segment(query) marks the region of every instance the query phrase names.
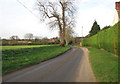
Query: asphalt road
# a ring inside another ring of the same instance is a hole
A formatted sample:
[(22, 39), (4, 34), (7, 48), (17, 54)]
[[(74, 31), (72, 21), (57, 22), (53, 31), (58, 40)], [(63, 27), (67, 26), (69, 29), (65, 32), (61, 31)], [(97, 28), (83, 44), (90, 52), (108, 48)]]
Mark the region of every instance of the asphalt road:
[[(87, 69), (88, 64), (86, 64), (87, 60), (85, 63), (85, 55), (83, 49), (75, 47), (75, 48), (73, 47), (72, 49), (61, 55), (57, 57), (44, 62), (27, 68), (23, 69), (13, 73), (7, 75), (3, 77), (3, 81), (8, 82), (86, 82), (90, 81), (88, 82), (94, 81), (94, 78), (91, 72), (86, 72), (90, 69)], [(84, 67), (86, 66), (87, 68)], [(83, 70), (86, 69), (88, 70)]]

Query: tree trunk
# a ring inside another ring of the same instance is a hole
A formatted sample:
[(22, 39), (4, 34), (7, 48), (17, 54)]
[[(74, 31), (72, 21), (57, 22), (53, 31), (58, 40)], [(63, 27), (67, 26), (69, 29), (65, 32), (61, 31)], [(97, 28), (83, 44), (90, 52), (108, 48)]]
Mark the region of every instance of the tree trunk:
[(68, 45), (68, 40), (66, 38), (66, 45)]
[(63, 44), (64, 42), (62, 31), (61, 29), (60, 34), (60, 43)]
[(65, 8), (63, 4), (62, 9), (62, 14), (63, 26), (63, 42), (64, 44), (65, 36)]
[(60, 20), (59, 15), (57, 18), (59, 26), (60, 32), (60, 39), (61, 47), (63, 45), (64, 47), (63, 43), (64, 44), (63, 32)]

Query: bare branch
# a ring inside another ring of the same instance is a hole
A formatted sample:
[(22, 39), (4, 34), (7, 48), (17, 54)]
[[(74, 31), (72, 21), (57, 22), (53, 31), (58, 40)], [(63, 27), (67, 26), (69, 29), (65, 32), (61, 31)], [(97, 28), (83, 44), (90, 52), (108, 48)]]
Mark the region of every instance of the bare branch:
[(44, 19), (48, 18), (50, 22), (48, 23), (51, 29), (52, 27), (52, 29), (58, 27), (60, 33), (60, 37), (61, 43), (63, 43), (66, 35), (65, 34), (65, 30), (68, 31), (65, 29), (71, 29), (75, 26), (75, 22), (73, 17), (75, 12), (73, 3), (71, 1), (73, 0), (60, 0), (56, 2), (43, 2), (39, 0), (37, 0), (38, 2), (37, 6), (38, 6), (41, 16), (41, 19), (46, 20)]

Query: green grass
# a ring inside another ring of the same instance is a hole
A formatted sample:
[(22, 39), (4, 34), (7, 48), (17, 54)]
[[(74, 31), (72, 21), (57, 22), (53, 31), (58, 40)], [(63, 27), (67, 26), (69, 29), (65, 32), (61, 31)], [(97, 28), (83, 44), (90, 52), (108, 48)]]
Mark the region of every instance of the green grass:
[(52, 45), (19, 45), (17, 46), (2, 46), (2, 50), (10, 50), (13, 49), (11, 50), (15, 49), (26, 48), (39, 47), (50, 46)]
[(13, 71), (20, 69), (24, 67), (29, 66), (33, 64), (36, 64), (48, 59), (56, 56), (68, 50), (69, 49), (71, 48), (67, 46), (66, 47), (62, 47), (55, 45), (57, 46), (53, 45), (55, 46), (46, 46), (42, 47), (28, 48), (15, 49), (11, 50), (13, 49), (9, 50), (11, 49), (7, 50), (3, 50), (2, 53), (2, 74), (4, 75)]
[(118, 57), (116, 56), (114, 56), (107, 52), (106, 51), (94, 48), (88, 48), (90, 52), (90, 56), (89, 57), (93, 71), (96, 78), (98, 82), (118, 82)]

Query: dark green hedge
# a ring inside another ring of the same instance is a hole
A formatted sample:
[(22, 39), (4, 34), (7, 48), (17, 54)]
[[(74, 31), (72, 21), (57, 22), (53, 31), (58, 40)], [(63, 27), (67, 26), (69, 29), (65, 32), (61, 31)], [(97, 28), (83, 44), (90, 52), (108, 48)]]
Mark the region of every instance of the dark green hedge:
[(98, 32), (99, 33), (89, 38), (87, 38), (83, 39), (83, 44), (82, 42), (83, 46), (91, 46), (97, 48), (103, 48), (108, 51), (114, 53), (115, 53), (114, 49), (118, 50), (117, 51), (117, 55), (120, 54), (120, 22), (116, 24), (110, 28), (102, 31)]

